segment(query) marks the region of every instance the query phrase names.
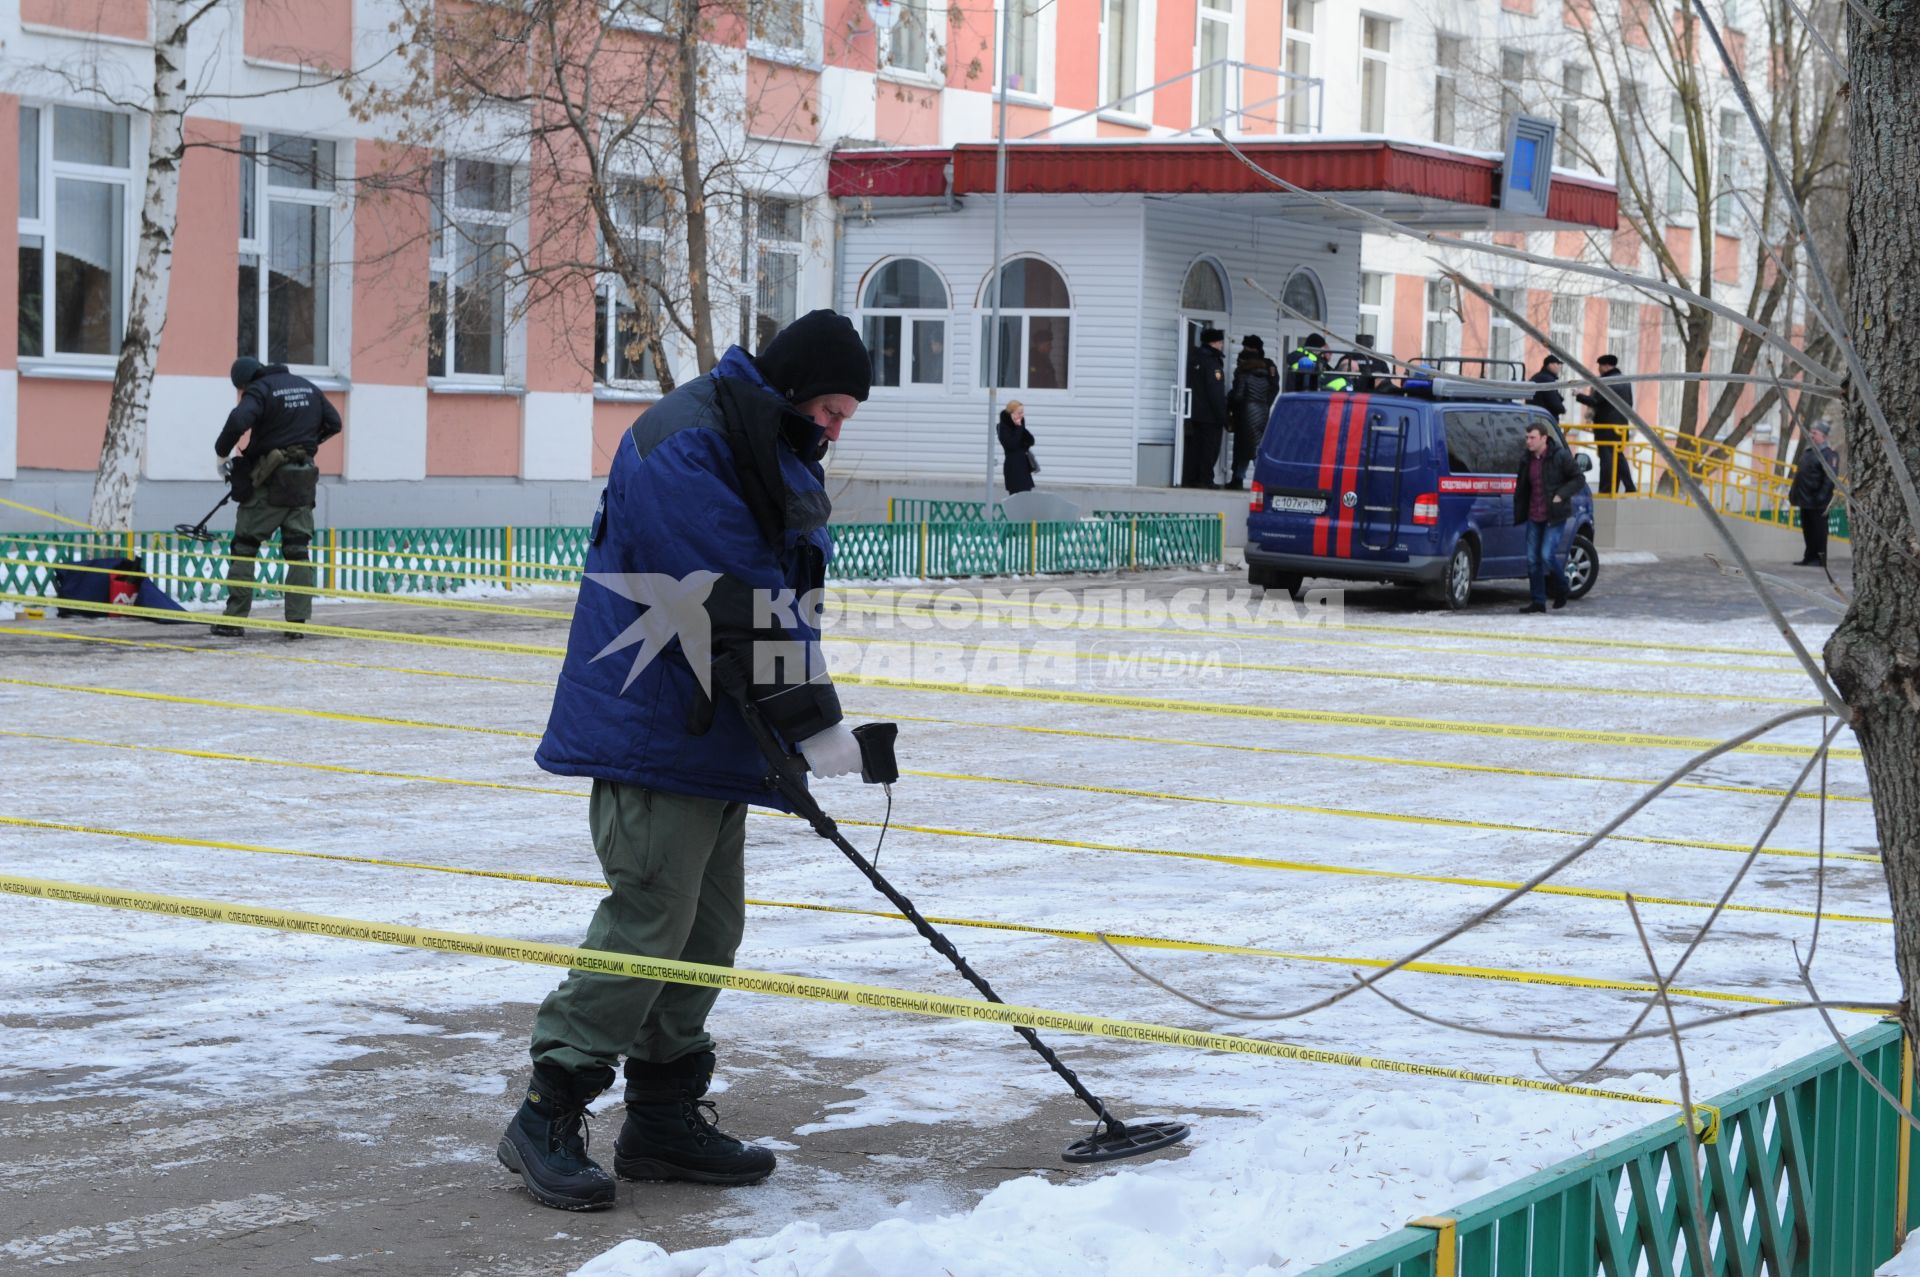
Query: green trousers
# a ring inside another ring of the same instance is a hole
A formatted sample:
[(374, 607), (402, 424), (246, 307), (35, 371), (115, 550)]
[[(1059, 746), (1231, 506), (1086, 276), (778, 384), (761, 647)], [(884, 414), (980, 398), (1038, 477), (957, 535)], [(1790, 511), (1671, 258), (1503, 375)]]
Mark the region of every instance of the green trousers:
[[(582, 947), (726, 966), (731, 966), (744, 929), (744, 804), (680, 795), (595, 779), (588, 811), (592, 838), (610, 889), (589, 925)], [(719, 990), (575, 970), (545, 999), (536, 1017), (530, 1049), (534, 1063), (575, 1073), (617, 1067), (620, 1056), (663, 1065), (714, 1047), (704, 1025)]]
[[(269, 502), (263, 492), (258, 492), (238, 509), (232, 552), (236, 557), (228, 565), (228, 578), (238, 582), (253, 582), (256, 565), (252, 560), (277, 531), (280, 536), (281, 556), (287, 563), (287, 584), (312, 588), (315, 579), (310, 559), (310, 548), (315, 528), (313, 507), (282, 507)], [(291, 622), (307, 622), (311, 617), (313, 595), (289, 592), (284, 595), (285, 619)], [(253, 591), (245, 585), (232, 585), (224, 609), (226, 616), (245, 617), (250, 611)]]

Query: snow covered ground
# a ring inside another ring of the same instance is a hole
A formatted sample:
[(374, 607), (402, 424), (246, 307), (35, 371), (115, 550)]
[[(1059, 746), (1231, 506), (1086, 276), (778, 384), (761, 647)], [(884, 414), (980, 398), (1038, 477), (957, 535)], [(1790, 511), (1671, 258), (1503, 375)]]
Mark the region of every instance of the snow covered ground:
[[(1717, 739), (1810, 699), (1812, 690), (1763, 621), (1681, 617), (1669, 568), (1619, 568), (1649, 584), (1542, 620), (1490, 605), (1459, 616), (1413, 610), (1384, 590), (1302, 624), (1175, 621), (1100, 613), (1045, 631), (973, 616), (941, 630), (876, 629), (891, 608), (927, 605), (925, 586), (864, 595), (829, 647), (837, 668), (869, 678), (975, 682), (970, 692), (845, 682), (841, 698), (855, 716), (900, 720), (902, 767), (881, 865), (929, 914), (1255, 947), (1348, 960), (1393, 958), (1493, 900), (1495, 889), (1430, 879), (1520, 880), (1561, 854), (1588, 831), (1685, 757), (1685, 750), (1280, 718), (1274, 709)], [(813, 1141), (915, 1123), (935, 1142), (954, 1125), (1058, 1112), (1059, 1083), (1004, 1030), (728, 993), (714, 1015), (727, 1101), (831, 1078), (842, 1095), (783, 1129), (743, 1129), (782, 1148), (783, 1169), (765, 1189), (734, 1193), (700, 1244), (643, 1226), (577, 1271), (599, 1275), (1291, 1273), (1663, 1116), (1661, 1108), (1385, 1072), (1054, 1036), (1060, 1051), (1122, 1115), (1183, 1117), (1196, 1125), (1189, 1144), (1154, 1161), (1046, 1177), (1012, 1174), (983, 1195), (815, 1190), (806, 1168)], [(3, 676), (57, 687), (0, 683), (1, 816), (192, 839), (591, 879), (582, 785), (533, 768), (555, 665), (548, 658), (346, 641), (211, 643), (199, 629), (12, 620)], [(16, 1114), (81, 1096), (163, 1103), (187, 1126), (202, 1105), (293, 1103), (377, 1035), (429, 1034), (462, 1010), (534, 1004), (558, 977), (548, 969), (0, 897), (0, 1101)], [(8, 872), (575, 944), (595, 901), (585, 890), (17, 825), (8, 831)], [(1210, 1015), (1136, 978), (1095, 943), (964, 926), (955, 939), (1009, 1000), (1534, 1079), (1591, 1065), (1597, 1048), (1481, 1036), (1419, 1022), (1367, 995), (1279, 1024)], [(833, 849), (790, 819), (749, 820), (749, 928), (742, 966), (954, 993), (968, 990), (901, 922), (783, 905), (884, 908)], [(1535, 894), (1433, 955), (1433, 962), (1625, 980), (1648, 978), (1628, 913), (1614, 900)], [(1791, 944), (1811, 936), (1815, 861), (1770, 854), (1750, 874), (1679, 984), (1751, 995), (1797, 997)], [(1636, 993), (1404, 972), (1388, 988), (1425, 1013), (1486, 1028), (1598, 1035), (1623, 1028), (1647, 1001)], [(1626, 827), (1625, 834), (1729, 845), (1752, 840), (1801, 758), (1749, 753), (1719, 758)], [(1352, 982), (1349, 963), (1140, 948), (1130, 954), (1168, 983), (1237, 1009), (1286, 1010)], [(1716, 899), (1742, 861), (1724, 848), (1611, 840), (1559, 881), (1689, 901)], [(1797, 1013), (1702, 1026), (1685, 1038), (1694, 1094), (1711, 1094), (1826, 1043), (1818, 1022)], [(562, 644), (558, 621), (353, 603), (321, 608), (318, 622)], [(1827, 921), (1816, 970), (1825, 997), (1873, 999), (1893, 992), (1889, 926)], [(483, 1063), (440, 1084), (496, 1100), (504, 1123), (525, 1072), (524, 1041), (509, 1030), (476, 1045)], [(1626, 1047), (1597, 1084), (1677, 1098), (1670, 1042)], [(1888, 905), (1876, 864), (1830, 863), (1827, 909), (1884, 918)], [(871, 847), (885, 803), (877, 789), (830, 782), (817, 791), (856, 841)], [(1642, 910), (1660, 961), (1670, 965), (1708, 916), (1703, 908), (1647, 903)], [(1824, 816), (1828, 851), (1873, 854), (1871, 807), (1840, 800)], [(413, 727), (91, 694), (107, 689), (437, 723)], [(0, 1228), (0, 1262), (58, 1262), (58, 1230)], [(1768, 846), (1790, 852), (1820, 845), (1818, 805), (1794, 801)], [(1231, 586), (1216, 574), (1161, 574), (1126, 581), (1164, 602), (1181, 588)], [(1062, 699), (1087, 692), (1193, 702), (1196, 711)], [(1865, 795), (1860, 763), (1840, 759), (1827, 772), (1837, 797)], [(1810, 747), (1820, 721), (1800, 720), (1766, 739)], [(439, 1148), (426, 1158), (485, 1162), (490, 1148)], [(520, 593), (515, 603), (564, 609), (566, 595)], [(1034, 681), (1023, 695), (980, 694), (1015, 677)], [(517, 1192), (491, 1209), (539, 1212)], [(1686, 999), (1689, 1019), (1732, 1008)]]

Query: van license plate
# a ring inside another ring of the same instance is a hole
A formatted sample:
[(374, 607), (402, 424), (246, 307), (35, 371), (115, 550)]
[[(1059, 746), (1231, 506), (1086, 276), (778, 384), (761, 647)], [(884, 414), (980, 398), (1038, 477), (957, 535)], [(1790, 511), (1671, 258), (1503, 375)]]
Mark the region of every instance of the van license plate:
[(1325, 512), (1326, 504), (1324, 497), (1314, 497), (1283, 495), (1274, 495), (1270, 501), (1270, 510), (1313, 514), (1317, 515)]

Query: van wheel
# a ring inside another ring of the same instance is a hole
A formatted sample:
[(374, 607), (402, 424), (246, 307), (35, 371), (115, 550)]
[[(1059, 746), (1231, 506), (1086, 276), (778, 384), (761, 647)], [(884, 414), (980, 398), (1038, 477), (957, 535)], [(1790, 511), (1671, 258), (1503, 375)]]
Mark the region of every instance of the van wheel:
[(1577, 600), (1589, 593), (1597, 581), (1600, 570), (1596, 550), (1590, 538), (1583, 535), (1576, 535), (1571, 543), (1566, 554), (1565, 573), (1569, 588), (1568, 598)]
[(1475, 557), (1471, 544), (1463, 540), (1457, 544), (1442, 578), (1431, 588), (1430, 599), (1454, 612), (1465, 608), (1470, 600), (1475, 569)]

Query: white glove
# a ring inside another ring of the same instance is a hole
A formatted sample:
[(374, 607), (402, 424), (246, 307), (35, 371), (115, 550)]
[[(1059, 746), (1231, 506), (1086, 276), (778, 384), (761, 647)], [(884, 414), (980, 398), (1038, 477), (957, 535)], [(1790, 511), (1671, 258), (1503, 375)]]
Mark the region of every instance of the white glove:
[(844, 720), (827, 729), (799, 742), (798, 747), (810, 770), (815, 776), (824, 778), (861, 773), (862, 761), (859, 743)]

